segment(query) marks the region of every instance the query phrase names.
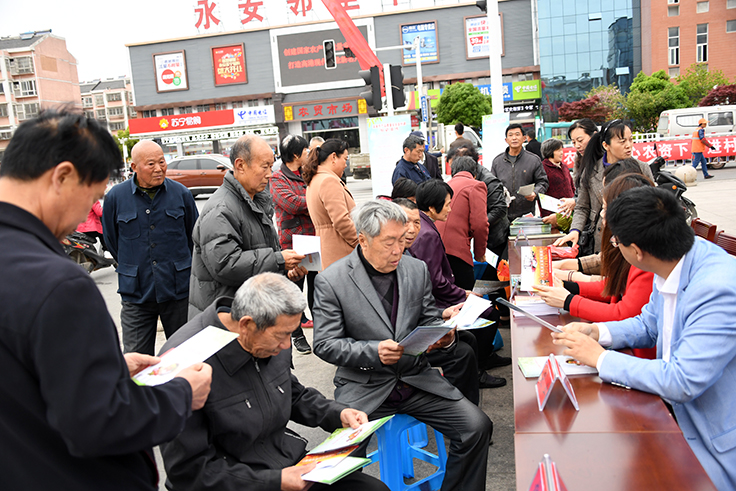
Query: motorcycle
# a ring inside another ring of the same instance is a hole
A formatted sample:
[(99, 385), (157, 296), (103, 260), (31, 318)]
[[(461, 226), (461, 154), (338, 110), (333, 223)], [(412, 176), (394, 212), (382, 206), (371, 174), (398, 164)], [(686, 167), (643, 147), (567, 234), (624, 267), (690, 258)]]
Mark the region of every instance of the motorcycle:
[(108, 258), (98, 252), (96, 246), (97, 240), (81, 232), (75, 231), (60, 240), (66, 254), (74, 261), (85, 269), (88, 273), (100, 269), (110, 266), (117, 267), (117, 263), (114, 259)]
[[(695, 204), (683, 195), (687, 188), (684, 182), (668, 171), (661, 169), (666, 165), (666, 161), (657, 153), (657, 157), (649, 163), (649, 166), (657, 186), (672, 191), (676, 198), (679, 200), (685, 211), (688, 226), (692, 220), (698, 216)], [(657, 152), (656, 143), (653, 149)]]

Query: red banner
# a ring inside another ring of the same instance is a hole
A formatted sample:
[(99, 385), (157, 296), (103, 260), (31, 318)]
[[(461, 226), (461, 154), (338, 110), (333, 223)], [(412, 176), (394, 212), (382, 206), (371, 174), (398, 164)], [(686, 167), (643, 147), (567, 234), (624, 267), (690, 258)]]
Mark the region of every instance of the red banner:
[(219, 47), (212, 48), (212, 54), (214, 74), (214, 82), (216, 86), (247, 83), (247, 78), (244, 52), (242, 44)]
[[(659, 155), (666, 160), (688, 160), (692, 158), (691, 150), (691, 139), (684, 139), (680, 140), (669, 140), (650, 142), (634, 143), (634, 147), (632, 150), (632, 157), (636, 158), (644, 162), (649, 162)], [(707, 149), (704, 153), (705, 158), (736, 155), (736, 135), (732, 136), (707, 137), (713, 148)], [(574, 164), (576, 152), (574, 148), (570, 147), (564, 147), (563, 161), (568, 167), (572, 168)], [(654, 147), (656, 143), (656, 152)]]
[(138, 118), (129, 120), (130, 135), (148, 133), (165, 132), (169, 132), (173, 130), (182, 130), (221, 126), (234, 125), (234, 115), (232, 110), (223, 110), (221, 111), (214, 111), (148, 118)]

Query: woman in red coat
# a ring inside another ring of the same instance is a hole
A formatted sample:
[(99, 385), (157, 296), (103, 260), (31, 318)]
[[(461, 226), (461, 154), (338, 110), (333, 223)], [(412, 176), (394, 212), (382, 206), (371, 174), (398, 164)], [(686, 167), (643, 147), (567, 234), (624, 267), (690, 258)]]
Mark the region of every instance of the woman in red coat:
[(85, 222), (79, 224), (76, 230), (84, 233), (94, 239), (99, 239), (103, 250), (107, 250), (104, 240), (101, 219), (103, 211), (102, 207), (99, 201), (96, 201), (93, 205)]
[[(568, 310), (572, 315), (593, 322), (617, 321), (639, 315), (642, 309), (649, 301), (651, 295), (654, 277), (653, 273), (643, 271), (629, 264), (620, 252), (605, 222), (606, 204), (613, 201), (620, 194), (629, 189), (644, 186), (653, 186), (652, 181), (644, 175), (631, 173), (621, 175), (611, 182), (604, 190), (601, 216), (604, 220), (601, 256), (604, 281), (586, 282), (563, 281), (563, 287), (557, 286), (550, 287), (540, 286), (535, 287), (548, 305)], [(642, 358), (654, 359), (656, 355), (656, 347), (647, 349), (634, 349), (634, 354)]]
[[(455, 284), (465, 290), (472, 290), (475, 283), (473, 264), (473, 257), (480, 262), (484, 262), (489, 228), (486, 211), (487, 189), (484, 183), (475, 179), (477, 172), (477, 164), (472, 158), (463, 156), (453, 159), (451, 168), (452, 178), (448, 183), (452, 189), (454, 194), (451, 201), (451, 210), (445, 222), (439, 222), (435, 223), (445, 246), (449, 263), (455, 277)], [(474, 251), (469, 250), (473, 238)]]

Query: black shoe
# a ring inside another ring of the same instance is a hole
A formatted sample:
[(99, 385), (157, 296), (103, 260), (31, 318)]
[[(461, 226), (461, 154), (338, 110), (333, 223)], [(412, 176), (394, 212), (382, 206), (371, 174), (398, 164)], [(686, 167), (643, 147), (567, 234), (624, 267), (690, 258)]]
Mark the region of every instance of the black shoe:
[(510, 357), (504, 357), (494, 352), (482, 363), (482, 369), (486, 370), (494, 368), (506, 366), (511, 365), (512, 361)]
[(479, 378), (479, 388), (483, 389), (486, 388), (497, 388), (505, 386), (507, 383), (506, 379), (500, 377), (496, 377), (486, 373), (487, 372), (481, 372)]
[(292, 339), (292, 343), (295, 349), (301, 354), (309, 354), (313, 352), (308, 342), (304, 336), (300, 336)]
[(710, 179), (714, 177), (714, 175), (708, 175), (703, 177), (705, 178), (703, 179)]

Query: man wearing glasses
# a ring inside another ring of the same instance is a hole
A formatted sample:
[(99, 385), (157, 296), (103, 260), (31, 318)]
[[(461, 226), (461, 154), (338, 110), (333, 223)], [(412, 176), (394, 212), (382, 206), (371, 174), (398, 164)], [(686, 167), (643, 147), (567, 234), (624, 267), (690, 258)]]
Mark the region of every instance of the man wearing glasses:
[[(714, 244), (694, 236), (676, 199), (669, 191), (658, 188), (642, 187), (624, 192), (607, 208), (606, 219), (613, 235), (611, 242), (631, 265), (655, 274), (651, 298), (638, 317), (603, 324), (571, 323), (564, 327), (561, 334), (552, 333), (556, 343), (566, 346), (565, 354), (598, 369), (601, 379), (659, 395), (670, 404), (685, 438), (718, 490), (736, 489), (736, 416), (733, 409), (736, 405), (736, 260)], [(643, 359), (604, 349), (645, 348), (657, 346), (657, 359)]]

